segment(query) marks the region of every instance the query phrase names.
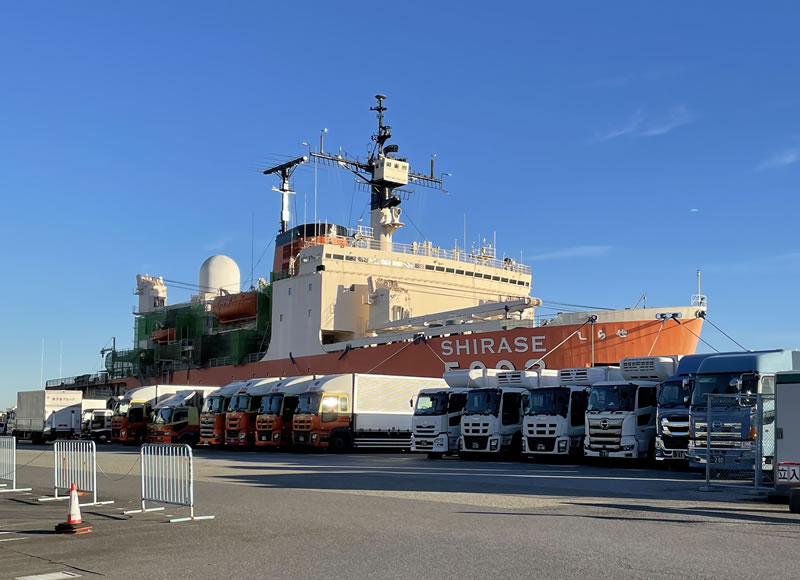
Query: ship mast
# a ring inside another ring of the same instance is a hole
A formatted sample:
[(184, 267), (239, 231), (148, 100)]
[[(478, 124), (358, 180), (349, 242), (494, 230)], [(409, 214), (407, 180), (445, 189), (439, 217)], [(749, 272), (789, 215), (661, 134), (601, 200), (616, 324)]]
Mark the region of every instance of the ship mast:
[(297, 166), (308, 161), (307, 157), (303, 156), (263, 171), (264, 175), (279, 173), (281, 177), (281, 188), (272, 187), (273, 191), (281, 192), (282, 201), (282, 205), (280, 225), (280, 233), (286, 232), (290, 218), (289, 201), (289, 195), (295, 193), (290, 187), (289, 179)]
[(361, 182), (369, 187), (371, 196), (370, 203), (370, 219), (373, 235), (378, 239), (380, 250), (392, 250), (392, 233), (404, 225), (400, 220), (401, 212), (400, 208), (401, 200), (399, 193), (408, 193), (408, 190), (400, 189), (403, 185), (420, 185), (443, 191), (443, 181), (434, 177), (433, 166), (429, 176), (411, 171), (407, 159), (396, 156), (399, 149), (398, 145), (385, 143), (392, 137), (391, 126), (384, 125), (384, 114), (388, 108), (384, 105), (386, 95), (376, 94), (377, 105), (369, 108), (377, 113), (378, 125), (377, 133), (372, 136), (375, 146), (366, 162), (349, 158), (341, 154), (332, 155), (321, 152), (310, 152), (311, 156), (332, 166), (340, 166), (354, 173)]

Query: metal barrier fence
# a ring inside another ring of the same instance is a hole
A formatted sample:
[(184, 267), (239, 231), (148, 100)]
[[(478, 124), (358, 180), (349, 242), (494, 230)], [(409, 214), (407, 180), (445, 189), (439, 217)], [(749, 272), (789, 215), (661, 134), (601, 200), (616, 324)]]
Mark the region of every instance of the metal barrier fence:
[(11, 487), (7, 489), (8, 483), (0, 483), (0, 487), (5, 489), (0, 489), (0, 493), (7, 492), (31, 491), (31, 488), (16, 488), (16, 439), (12, 436), (0, 436), (0, 481), (6, 481), (10, 482)]
[[(46, 501), (63, 500), (69, 498), (68, 493), (74, 482), (78, 491), (91, 494), (92, 501), (88, 503), (80, 503), (81, 506), (101, 505), (115, 503), (112, 501), (97, 501), (97, 484), (96, 449), (94, 441), (74, 440), (56, 440), (53, 448), (54, 458), (54, 497), (40, 498), (40, 501)], [(68, 494), (59, 496), (59, 490), (64, 490)]]
[(771, 394), (746, 394), (716, 395), (708, 394), (707, 399), (707, 411), (705, 421), (699, 416), (694, 416), (694, 444), (692, 454), (701, 463), (705, 463), (706, 473), (706, 490), (715, 487), (729, 487), (750, 488), (755, 491), (772, 489), (775, 485), (775, 396)]
[(190, 446), (182, 444), (144, 444), (141, 448), (141, 509), (126, 511), (125, 514), (164, 510), (164, 507), (146, 507), (146, 501), (186, 507), (191, 511), (189, 517), (175, 518), (168, 520), (172, 522), (206, 519), (213, 519), (214, 516), (198, 516), (194, 515), (193, 456)]

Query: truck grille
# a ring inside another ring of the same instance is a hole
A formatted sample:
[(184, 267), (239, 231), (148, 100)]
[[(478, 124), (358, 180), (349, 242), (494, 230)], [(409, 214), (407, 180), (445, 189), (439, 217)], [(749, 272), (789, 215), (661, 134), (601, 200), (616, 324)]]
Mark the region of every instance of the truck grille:
[(464, 436), (464, 451), (480, 450), (484, 450), (487, 448), (489, 436)]
[(528, 437), (527, 442), (529, 451), (534, 452), (540, 451), (541, 452), (550, 452), (554, 451), (556, 439), (553, 437)]
[(596, 419), (589, 419), (589, 445), (591, 449), (619, 448), (621, 439), (623, 419), (606, 419), (608, 418)]
[(489, 434), (489, 422), (481, 422), (479, 421), (475, 422), (469, 421), (471, 422), (464, 422), (462, 426), (462, 431), (465, 435), (470, 434), (468, 435)]
[(311, 428), (311, 418), (295, 418), (293, 422), (293, 430), (297, 431), (310, 430)]
[(272, 430), (267, 430), (263, 431), (259, 430), (258, 433), (258, 440), (261, 441), (270, 441), (272, 437)]
[(226, 430), (225, 433), (226, 440), (235, 441), (237, 441), (239, 436), (239, 431), (237, 430)]
[(414, 434), (422, 436), (431, 436), (436, 434), (436, 426), (420, 425), (416, 425), (414, 428)]
[(536, 436), (555, 436), (556, 434), (557, 424), (553, 423), (536, 423), (532, 424), (528, 424), (527, 429), (527, 435), (531, 437)]
[[(729, 440), (734, 439), (742, 439), (741, 431), (742, 427), (742, 423), (718, 423), (713, 421), (710, 435), (712, 439), (717, 438)], [(707, 422), (696, 422), (694, 435), (696, 439), (703, 439), (707, 437)]]
[(664, 418), (660, 421), (664, 435), (670, 435), (678, 437), (688, 437), (689, 431), (689, 416), (674, 416), (669, 418)]

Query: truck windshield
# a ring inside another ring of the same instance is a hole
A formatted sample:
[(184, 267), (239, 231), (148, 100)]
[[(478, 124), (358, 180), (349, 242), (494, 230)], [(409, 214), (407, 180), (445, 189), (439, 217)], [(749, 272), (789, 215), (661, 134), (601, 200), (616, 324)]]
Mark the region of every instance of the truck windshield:
[(173, 413), (173, 409), (169, 408), (165, 408), (161, 409), (158, 409), (153, 412), (152, 422), (156, 424), (166, 424), (170, 422)]
[(145, 420), (145, 410), (142, 404), (129, 406), (127, 417), (130, 422), (141, 422)]
[(529, 404), (525, 411), (527, 415), (558, 415), (566, 417), (569, 404), (570, 389), (562, 387), (546, 388), (533, 389), (529, 395)]
[(115, 404), (113, 414), (116, 416), (123, 416), (127, 415), (130, 404), (128, 401), (121, 401)]
[(209, 397), (204, 401), (201, 413), (220, 413), (222, 410), (224, 397), (220, 395), (216, 396)]
[(465, 407), (465, 414), (490, 414), (498, 416), (501, 398), (501, 392), (496, 389), (479, 389), (468, 392), (467, 401)]
[(417, 403), (415, 408), (414, 415), (421, 416), (433, 416), (446, 414), (448, 403), (448, 395), (445, 391), (438, 393), (432, 393), (420, 394), (417, 399)]
[(280, 414), (283, 400), (283, 393), (273, 393), (262, 398), (261, 404), (259, 409), (259, 413), (276, 415)]
[(249, 410), (249, 408), (251, 397), (246, 394), (240, 394), (232, 397), (232, 398), (228, 407), (227, 412), (245, 412)]
[(305, 393), (298, 396), (298, 404), (295, 412), (298, 414), (317, 414), (320, 406), (321, 393)]
[(734, 381), (741, 376), (737, 373), (719, 373), (721, 374), (698, 375), (696, 378), (695, 389), (692, 395), (691, 405), (696, 406), (703, 406), (707, 404), (707, 394), (734, 394), (738, 393), (738, 389)]
[(684, 387), (683, 380), (666, 381), (660, 386), (658, 397), (658, 405), (661, 407), (669, 407), (684, 406), (688, 405), (688, 399), (691, 395), (693, 380), (688, 381)]
[(106, 420), (105, 416), (101, 415), (94, 415), (91, 420), (90, 427), (93, 430), (100, 430), (105, 428), (106, 424)]
[(604, 385), (602, 386), (596, 386), (592, 388), (588, 404), (588, 411), (633, 411), (635, 404), (636, 386), (632, 385)]

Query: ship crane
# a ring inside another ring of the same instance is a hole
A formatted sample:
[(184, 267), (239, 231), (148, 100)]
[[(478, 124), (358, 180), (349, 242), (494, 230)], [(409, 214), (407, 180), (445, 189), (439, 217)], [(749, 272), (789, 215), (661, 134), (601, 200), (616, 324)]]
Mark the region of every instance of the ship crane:
[(376, 143), (367, 162), (349, 158), (341, 154), (333, 155), (322, 152), (309, 152), (310, 156), (328, 165), (341, 167), (350, 171), (370, 189), (371, 196), (370, 205), (371, 227), (379, 242), (380, 250), (391, 250), (393, 232), (403, 225), (400, 219), (401, 211), (399, 207), (402, 200), (398, 193), (409, 193), (400, 187), (406, 185), (418, 185), (444, 191), (442, 179), (435, 177), (433, 163), (431, 167), (431, 175), (425, 175), (411, 171), (407, 159), (396, 156), (400, 148), (395, 144), (386, 144), (392, 135), (390, 126), (384, 124), (384, 114), (387, 109), (384, 104), (385, 95), (379, 94), (375, 97), (379, 103), (369, 109), (377, 112), (378, 124), (378, 132), (371, 139)]

